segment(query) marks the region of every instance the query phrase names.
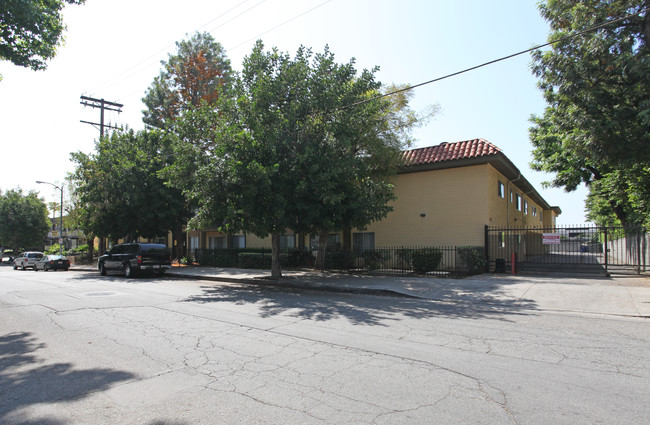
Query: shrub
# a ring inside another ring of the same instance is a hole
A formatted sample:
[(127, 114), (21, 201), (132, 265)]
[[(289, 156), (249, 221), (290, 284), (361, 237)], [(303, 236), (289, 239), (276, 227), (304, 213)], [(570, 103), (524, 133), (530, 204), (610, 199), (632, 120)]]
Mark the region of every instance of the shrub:
[(238, 255), (238, 266), (245, 268), (270, 268), (272, 259), (270, 254), (250, 252), (240, 252)]
[(368, 250), (363, 252), (364, 264), (368, 270), (373, 271), (379, 269), (381, 265), (382, 260), (382, 256), (381, 252)]
[(351, 251), (343, 250), (333, 250), (328, 252), (325, 261), (325, 268), (339, 270), (347, 270), (352, 268), (354, 257)]
[(45, 250), (44, 254), (47, 255), (59, 254), (60, 250), (60, 246), (58, 243), (52, 245), (46, 250)]
[(426, 249), (422, 249), (416, 250), (411, 253), (411, 258), (414, 271), (419, 274), (424, 274), (431, 271), (435, 271), (439, 266), (441, 262), (443, 254), (441, 250), (434, 248), (428, 248)]
[(463, 271), (473, 274), (484, 273), (487, 263), (483, 249), (479, 247), (458, 247), (457, 250), (458, 258)]

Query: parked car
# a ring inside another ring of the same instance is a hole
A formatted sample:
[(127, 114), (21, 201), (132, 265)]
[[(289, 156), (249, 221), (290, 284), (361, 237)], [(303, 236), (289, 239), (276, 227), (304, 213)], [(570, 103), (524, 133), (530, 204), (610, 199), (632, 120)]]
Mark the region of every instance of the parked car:
[(34, 270), (38, 271), (39, 269), (44, 271), (53, 270), (61, 270), (68, 271), (70, 267), (70, 262), (65, 256), (57, 255), (45, 255), (34, 264)]
[(169, 249), (164, 244), (144, 243), (126, 243), (113, 246), (107, 253), (99, 257), (98, 262), (98, 268), (100, 275), (104, 276), (109, 271), (118, 271), (123, 272), (126, 277), (131, 277), (141, 272), (154, 272), (162, 275), (171, 265), (171, 254)]
[(13, 264), (14, 260), (14, 257), (13, 250), (9, 249), (10, 250), (4, 250), (2, 253), (2, 257), (1, 259), (2, 263), (7, 264)]
[(19, 268), (23, 270), (27, 268), (33, 268), (35, 263), (45, 255), (41, 252), (35, 251), (27, 251), (29, 252), (24, 252), (14, 259), (14, 263), (13, 268), (15, 270)]

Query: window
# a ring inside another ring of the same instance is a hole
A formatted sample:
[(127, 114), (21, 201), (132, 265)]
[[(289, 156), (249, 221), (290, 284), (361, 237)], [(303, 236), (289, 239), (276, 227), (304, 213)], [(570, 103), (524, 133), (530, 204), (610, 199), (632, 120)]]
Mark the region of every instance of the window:
[(498, 192), (498, 196), (501, 198), (505, 198), (505, 188), (504, 184), (500, 181), (498, 181), (498, 186), (497, 190)]
[(353, 249), (358, 251), (365, 250), (371, 250), (375, 249), (375, 236), (374, 232), (364, 232), (362, 233), (353, 233)]
[(223, 249), (227, 247), (226, 241), (226, 237), (209, 237), (208, 241), (210, 250), (211, 249)]
[(189, 249), (193, 254), (193, 251), (199, 248), (199, 236), (191, 236), (190, 239)]
[(528, 214), (528, 204), (527, 200), (524, 200), (524, 213), (527, 214)]
[(284, 250), (287, 249), (294, 249), (295, 247), (295, 235), (291, 234), (289, 235), (280, 235), (280, 249)]
[(520, 211), (522, 210), (521, 200), (521, 196), (519, 194), (515, 194), (515, 200), (516, 205), (515, 205), (517, 210)]
[(537, 215), (537, 210), (536, 206), (533, 206), (532, 209), (532, 214), (535, 218)]
[(245, 235), (238, 235), (232, 237), (232, 248), (245, 248), (246, 243), (245, 242)]
[(511, 203), (514, 202), (514, 194), (512, 190), (510, 190), (510, 201)]
[(543, 221), (543, 211), (540, 210), (539, 219), (540, 217), (540, 222)]
[[(340, 247), (340, 234), (329, 234), (328, 237), (327, 247), (329, 248), (336, 247)], [(310, 243), (312, 251), (318, 251), (318, 246), (320, 235), (313, 235), (310, 240)]]

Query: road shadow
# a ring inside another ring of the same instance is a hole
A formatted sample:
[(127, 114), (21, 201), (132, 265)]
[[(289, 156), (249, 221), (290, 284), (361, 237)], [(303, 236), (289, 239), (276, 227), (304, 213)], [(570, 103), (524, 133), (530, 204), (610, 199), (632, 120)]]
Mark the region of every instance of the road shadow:
[(532, 300), (522, 299), (509, 301), (497, 300), (496, 296), (483, 293), (465, 295), (463, 300), (451, 301), (453, 291), (450, 287), (448, 296), (439, 300), (386, 296), (350, 294), (301, 288), (255, 285), (221, 286), (216, 282), (215, 285), (201, 287), (202, 293), (185, 299), (182, 301), (200, 303), (233, 303), (237, 305), (254, 304), (260, 309), (261, 317), (269, 317), (282, 314), (298, 318), (320, 321), (325, 321), (344, 318), (355, 324), (386, 326), (392, 321), (399, 320), (405, 317), (420, 319), (425, 319), (437, 317), (450, 318), (483, 319), (488, 318), (496, 320), (510, 321), (509, 316), (535, 314), (536, 304)]
[(34, 404), (58, 402), (62, 401), (69, 402), (83, 398), (94, 392), (107, 389), (114, 384), (136, 378), (132, 373), (104, 368), (84, 369), (76, 369), (72, 363), (49, 363), (37, 355), (38, 350), (45, 348), (45, 344), (28, 332), (0, 335), (0, 423), (4, 424), (8, 423), (26, 425), (58, 425), (66, 423), (54, 418), (27, 419), (20, 416), (20, 411)]

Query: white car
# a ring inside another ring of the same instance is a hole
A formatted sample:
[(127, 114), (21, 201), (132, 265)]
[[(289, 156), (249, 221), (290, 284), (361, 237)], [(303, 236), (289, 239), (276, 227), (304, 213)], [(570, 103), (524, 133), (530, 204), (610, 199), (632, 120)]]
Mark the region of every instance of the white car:
[(13, 267), (14, 271), (20, 267), (23, 271), (27, 268), (34, 268), (35, 263), (45, 255), (41, 252), (35, 251), (29, 251), (21, 254), (14, 259), (14, 263)]

